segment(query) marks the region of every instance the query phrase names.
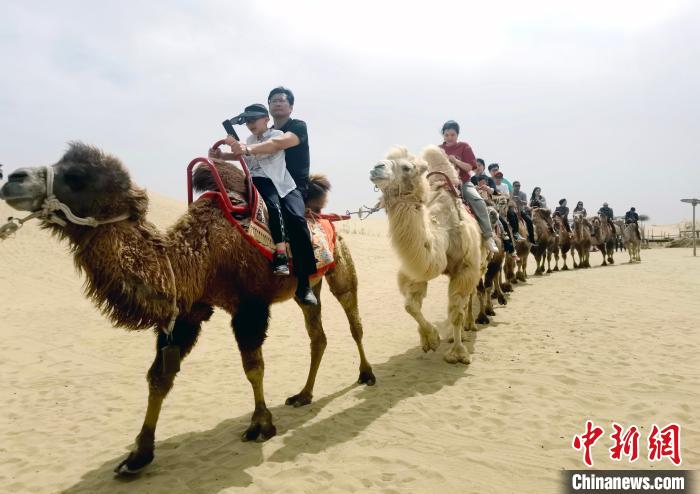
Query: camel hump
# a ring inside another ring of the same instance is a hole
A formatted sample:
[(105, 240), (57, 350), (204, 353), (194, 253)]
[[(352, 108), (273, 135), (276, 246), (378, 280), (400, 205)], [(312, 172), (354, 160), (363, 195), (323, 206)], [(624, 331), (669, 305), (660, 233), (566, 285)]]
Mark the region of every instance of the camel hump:
[(429, 145), (423, 149), (422, 154), (423, 159), (425, 160), (428, 166), (428, 170), (431, 172), (442, 172), (448, 177), (453, 184), (459, 184), (460, 182), (455, 168), (449, 160), (447, 155), (442, 149), (435, 145)]
[(407, 159), (411, 160), (414, 158), (409, 153), (407, 148), (403, 146), (394, 146), (388, 151), (386, 155), (386, 159), (390, 160)]
[[(225, 188), (229, 192), (236, 192), (245, 196), (247, 193), (247, 186), (245, 174), (240, 167), (230, 162), (212, 159)], [(193, 188), (195, 192), (200, 193), (219, 189), (216, 182), (208, 166), (198, 165), (193, 174)]]
[(328, 198), (328, 193), (331, 189), (331, 184), (326, 175), (317, 173), (310, 175), (307, 196), (305, 201), (307, 209), (319, 214), (326, 205)]

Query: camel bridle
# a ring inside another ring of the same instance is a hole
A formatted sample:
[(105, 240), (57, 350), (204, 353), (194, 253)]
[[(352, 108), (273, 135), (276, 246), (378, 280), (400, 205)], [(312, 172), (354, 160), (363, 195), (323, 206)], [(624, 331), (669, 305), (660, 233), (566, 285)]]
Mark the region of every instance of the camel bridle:
[[(127, 213), (105, 220), (98, 220), (93, 217), (81, 217), (74, 214), (69, 206), (59, 200), (54, 193), (54, 171), (52, 166), (46, 166), (46, 197), (43, 202), (40, 209), (21, 219), (12, 217), (8, 218), (8, 222), (0, 228), (0, 240), (8, 237), (22, 227), (24, 223), (34, 218), (38, 218), (50, 223), (66, 226), (68, 222), (81, 226), (86, 226), (94, 228), (106, 224), (110, 224), (128, 219), (130, 215)], [(55, 213), (60, 210), (65, 216), (67, 221), (63, 219)]]

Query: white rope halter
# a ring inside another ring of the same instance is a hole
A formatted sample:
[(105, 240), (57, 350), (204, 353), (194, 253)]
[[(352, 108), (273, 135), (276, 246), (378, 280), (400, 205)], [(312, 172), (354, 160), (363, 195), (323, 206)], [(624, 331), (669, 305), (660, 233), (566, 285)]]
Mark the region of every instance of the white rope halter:
[(45, 221), (63, 226), (67, 225), (66, 221), (56, 215), (54, 211), (62, 211), (70, 223), (82, 226), (88, 226), (94, 228), (101, 225), (118, 222), (129, 218), (129, 214), (127, 213), (105, 220), (98, 220), (92, 217), (80, 217), (75, 215), (68, 206), (60, 201), (55, 195), (53, 190), (54, 182), (54, 174), (53, 167), (47, 165), (46, 170), (46, 198), (42, 204), (41, 209), (22, 219), (10, 217), (5, 225), (0, 227), (0, 240), (7, 238), (18, 230), (27, 221), (37, 217)]

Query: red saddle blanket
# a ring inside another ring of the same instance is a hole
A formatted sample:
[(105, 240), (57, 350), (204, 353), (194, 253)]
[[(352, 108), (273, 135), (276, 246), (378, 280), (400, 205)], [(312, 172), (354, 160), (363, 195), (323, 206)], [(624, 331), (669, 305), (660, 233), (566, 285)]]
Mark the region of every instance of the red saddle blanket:
[[(243, 232), (249, 242), (261, 252), (267, 259), (272, 259), (275, 247), (267, 222), (267, 207), (256, 189), (255, 194), (257, 198), (255, 210), (250, 214), (231, 213), (229, 220)], [(321, 277), (329, 270), (335, 266), (334, 250), (337, 237), (334, 225), (330, 218), (334, 218), (334, 215), (317, 215), (310, 212), (307, 216), (307, 222), (312, 239), (312, 244), (316, 260), (317, 271), (311, 278)], [(247, 198), (237, 192), (228, 192), (228, 198), (233, 206), (248, 206)], [(206, 192), (200, 199), (207, 197)], [(335, 219), (342, 219), (340, 216)]]

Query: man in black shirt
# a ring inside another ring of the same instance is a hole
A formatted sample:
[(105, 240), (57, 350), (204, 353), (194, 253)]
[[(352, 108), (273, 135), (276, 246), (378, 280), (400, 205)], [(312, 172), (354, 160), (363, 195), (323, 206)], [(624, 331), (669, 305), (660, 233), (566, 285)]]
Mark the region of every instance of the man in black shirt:
[(293, 259), (294, 272), (298, 280), (296, 297), (299, 302), (306, 305), (317, 305), (318, 302), (310, 286), (308, 277), (316, 273), (316, 262), (310, 234), (306, 220), (304, 199), (308, 188), (310, 160), (307, 129), (304, 121), (291, 118), (295, 96), (288, 88), (278, 87), (269, 92), (268, 105), (274, 121), (274, 128), (283, 132), (283, 135), (274, 137), (262, 143), (250, 145), (240, 143), (230, 136), (225, 140), (231, 147), (233, 153), (246, 155), (269, 154), (284, 149), (286, 166), (298, 187), (286, 196), (282, 211), (285, 226), (288, 236)]
[(636, 211), (635, 207), (631, 207), (631, 208), (625, 215), (625, 224), (628, 224), (633, 223), (637, 224), (639, 220), (639, 216), (636, 212)]
[(565, 228), (567, 232), (571, 233), (571, 229), (568, 218), (569, 213), (569, 209), (567, 206), (567, 200), (562, 198), (559, 202), (559, 206), (555, 210), (555, 214), (559, 214), (563, 221)]

